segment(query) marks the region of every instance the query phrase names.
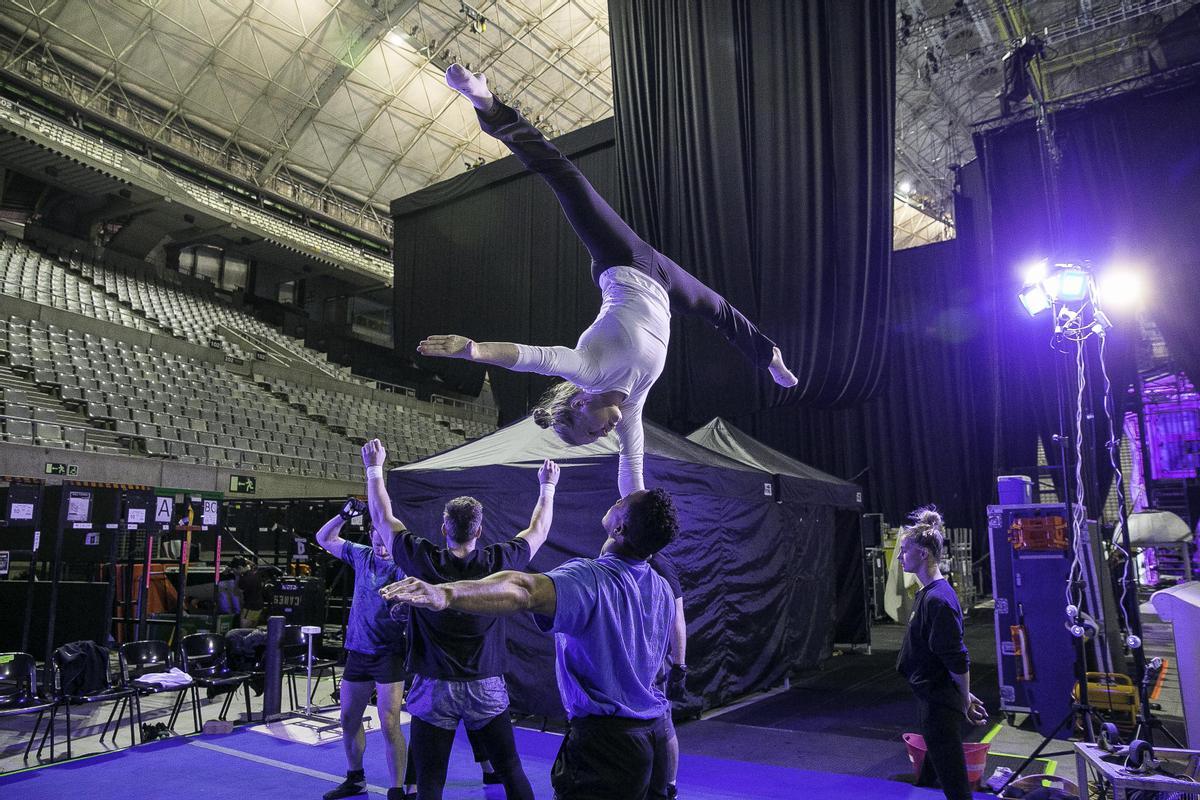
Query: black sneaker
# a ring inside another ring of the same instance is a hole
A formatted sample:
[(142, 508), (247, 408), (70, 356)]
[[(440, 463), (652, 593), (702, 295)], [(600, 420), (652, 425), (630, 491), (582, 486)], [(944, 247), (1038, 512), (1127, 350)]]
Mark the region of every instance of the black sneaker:
[(337, 800), (367, 793), (365, 775), (362, 770), (347, 772), (347, 778), (338, 786), (323, 795), (323, 800)]
[(495, 771), (484, 771), (482, 774), (482, 782), (486, 785), (496, 785), (504, 783), (502, 777)]

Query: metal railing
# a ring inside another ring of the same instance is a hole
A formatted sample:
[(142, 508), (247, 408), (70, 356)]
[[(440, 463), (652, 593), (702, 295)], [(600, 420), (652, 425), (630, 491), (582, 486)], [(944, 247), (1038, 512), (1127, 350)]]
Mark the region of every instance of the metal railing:
[[(220, 465), (232, 468), (252, 469), (261, 468), (275, 471), (273, 458), (283, 458), (319, 465), (322, 478), (343, 479), (327, 470), (329, 462), (321, 459), (273, 453), (267, 451), (220, 444), (207, 444), (184, 442), (178, 439), (140, 433), (126, 433), (107, 428), (99, 429), (93, 426), (86, 426), (67, 421), (52, 421), (3, 413), (0, 417), (5, 423), (4, 439), (11, 443), (19, 443), (8, 430), (8, 421), (30, 422), (33, 426), (32, 443), (38, 446), (51, 447), (62, 449), (79, 449), (67, 446), (71, 443), (61, 437), (57, 439), (39, 440), (37, 432), (38, 425), (48, 425), (63, 429), (80, 430), (84, 432), (82, 447), (86, 450), (89, 444), (89, 434), (103, 433), (120, 441), (125, 440), (129, 443), (122, 448), (125, 455), (178, 460), (180, 456), (169, 452), (168, 443), (184, 446), (191, 444), (207, 448), (216, 448), (243, 454), (252, 454), (272, 459), (271, 466), (256, 462), (242, 461)], [(163, 442), (162, 453), (152, 453), (147, 450), (136, 450), (136, 443), (149, 440)], [(200, 463), (212, 466), (209, 462), (220, 461), (206, 456)], [(94, 447), (110, 447), (111, 443), (106, 441), (102, 444), (90, 443)], [(185, 454), (185, 458), (200, 458)]]

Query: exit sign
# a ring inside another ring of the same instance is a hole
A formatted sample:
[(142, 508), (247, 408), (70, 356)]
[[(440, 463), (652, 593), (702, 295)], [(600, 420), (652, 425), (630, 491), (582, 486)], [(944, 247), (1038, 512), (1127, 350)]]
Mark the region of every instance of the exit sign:
[(53, 462), (46, 462), (45, 467), (45, 474), (50, 475), (73, 476), (78, 475), (78, 465)]
[(256, 492), (256, 478), (249, 476), (230, 475), (229, 491), (232, 492), (252, 494)]

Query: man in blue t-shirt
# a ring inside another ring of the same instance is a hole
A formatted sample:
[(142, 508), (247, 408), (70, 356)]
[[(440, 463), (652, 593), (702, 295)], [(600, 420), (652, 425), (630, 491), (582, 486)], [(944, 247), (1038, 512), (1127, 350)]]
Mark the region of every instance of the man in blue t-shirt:
[[(474, 733), (503, 784), (508, 800), (533, 800), (533, 793), (517, 754), (508, 709), (509, 701), (504, 675), (508, 663), (504, 619), (452, 612), (440, 614), (416, 607), (410, 613), (407, 667), (413, 678), (405, 706), (411, 716), (412, 756), (419, 800), (441, 800), (453, 740), (459, 722)], [(441, 530), (447, 546), (441, 547), (412, 533), (394, 516), (382, 474), (387, 452), (377, 438), (364, 444), (362, 454), (367, 476), (367, 497), (375, 528), (394, 533), (390, 548), (394, 560), (404, 573), (434, 584), (482, 578), (502, 571), (524, 569), (546, 540), (552, 523), (554, 490), (560, 474), (558, 465), (547, 459), (538, 470), (539, 494), (527, 528), (510, 539), (485, 546), (478, 545), (483, 529), (483, 506), (472, 497), (457, 497), (444, 506)]]
[(363, 759), (366, 741), (362, 720), (373, 691), (377, 694), (377, 707), (386, 744), (386, 759), (391, 775), (388, 800), (404, 800), (401, 785), (407, 749), (400, 722), (404, 685), (404, 626), (391, 616), (388, 603), (379, 596), (379, 589), (405, 576), (393, 562), (384, 537), (372, 528), (370, 547), (345, 540), (339, 534), (347, 521), (366, 512), (366, 504), (354, 498), (348, 500), (343, 509), (317, 532), (316, 540), (321, 547), (354, 568), (354, 589), (345, 641), (346, 661), (340, 692), (342, 738), (348, 764), (347, 780), (324, 795), (324, 800), (333, 800), (367, 793)]
[(667, 582), (646, 561), (675, 538), (679, 531), (674, 504), (664, 489), (632, 492), (609, 509), (601, 522), (608, 536), (597, 559), (575, 558), (542, 575), (505, 571), (480, 580), (468, 580), (432, 585), (412, 576), (384, 589), (384, 597), (413, 606), (415, 614), (443, 611), (494, 616), (532, 611), (541, 629), (555, 632), (557, 683), (570, 725), (553, 767), (552, 782), (558, 800), (636, 800), (668, 797), (665, 717), (670, 704), (654, 682), (666, 654), (673, 627), (675, 602)]

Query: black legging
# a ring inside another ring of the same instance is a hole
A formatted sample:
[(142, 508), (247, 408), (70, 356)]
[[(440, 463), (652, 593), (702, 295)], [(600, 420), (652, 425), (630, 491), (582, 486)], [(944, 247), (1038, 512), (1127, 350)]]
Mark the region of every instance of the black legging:
[(701, 317), (743, 353), (750, 362), (763, 369), (771, 363), (775, 344), (723, 297), (641, 239), (600, 195), (575, 165), (515, 110), (497, 100), (488, 114), (478, 113), (482, 130), (506, 145), (528, 169), (540, 175), (555, 194), (570, 225), (588, 250), (592, 260), (592, 276), (596, 282), (604, 271), (612, 266), (630, 266), (646, 274), (663, 286), (668, 293), (672, 309)]
[(918, 784), (925, 785), (928, 772), (936, 776), (948, 800), (971, 800), (972, 796), (967, 774), (962, 735), (964, 716), (959, 710), (918, 698), (920, 710), (920, 725), (927, 751)]
[[(476, 763), (488, 762), (490, 769), (490, 757), (482, 740), (482, 735), (480, 730), (465, 729), (472, 750), (472, 754)], [(404, 787), (416, 786), (415, 765), (412, 755), (411, 741), (407, 748), (406, 765), (403, 782)]]
[[(414, 716), (411, 720), (410, 739), (410, 758), (415, 770), (418, 800), (441, 800), (454, 738), (456, 731), (429, 724)], [(496, 716), (485, 726), (473, 732), (482, 748), (490, 759), (494, 770), (501, 779), (507, 800), (533, 800), (534, 794), (517, 755), (511, 722), (507, 711)]]

